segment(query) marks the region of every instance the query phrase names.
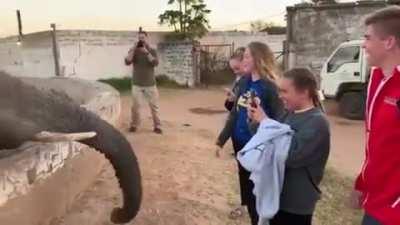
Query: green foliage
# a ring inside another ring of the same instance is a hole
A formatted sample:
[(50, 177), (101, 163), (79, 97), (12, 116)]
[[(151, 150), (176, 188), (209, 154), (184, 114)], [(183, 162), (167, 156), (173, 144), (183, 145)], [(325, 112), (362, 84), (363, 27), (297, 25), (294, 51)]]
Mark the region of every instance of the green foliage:
[[(105, 83), (113, 87), (119, 91), (120, 93), (126, 92), (131, 90), (131, 82), (132, 82), (130, 77), (126, 77), (124, 78), (120, 78), (102, 79), (97, 81), (104, 83)], [(166, 75), (161, 75), (156, 77), (156, 81), (158, 86), (160, 87), (171, 88), (185, 88), (185, 86), (179, 84), (173, 80), (169, 79)]]
[(185, 88), (185, 86), (179, 84), (175, 81), (170, 79), (170, 78), (165, 75), (160, 75), (156, 77), (157, 85), (161, 87), (170, 88)]
[(337, 1), (335, 0), (312, 0), (313, 3), (318, 5), (329, 4), (337, 4)]
[(285, 34), (286, 32), (286, 27), (275, 24), (277, 23), (271, 22), (267, 22), (260, 20), (258, 20), (251, 23), (250, 26), (251, 31), (258, 32), (267, 32), (270, 34)]
[(125, 77), (127, 78), (120, 78), (102, 79), (98, 81), (101, 82), (108, 84), (116, 89), (121, 92), (130, 91), (131, 89), (131, 78), (129, 77)]
[(207, 9), (207, 7), (203, 0), (169, 0), (168, 3), (170, 5), (176, 5), (178, 9), (171, 10), (167, 10), (162, 14), (159, 15), (159, 25), (165, 25), (165, 24), (174, 29), (173, 36), (178, 40), (184, 40), (186, 39), (193, 40), (197, 38), (200, 38), (206, 34), (210, 28), (209, 21), (207, 17), (211, 10)]

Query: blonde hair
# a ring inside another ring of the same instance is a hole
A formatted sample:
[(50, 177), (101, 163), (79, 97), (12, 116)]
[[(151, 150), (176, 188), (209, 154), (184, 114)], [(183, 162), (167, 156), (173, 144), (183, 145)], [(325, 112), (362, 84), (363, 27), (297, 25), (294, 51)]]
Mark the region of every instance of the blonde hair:
[(251, 42), (248, 46), (249, 49), (254, 61), (255, 67), (261, 78), (265, 80), (269, 80), (275, 83), (280, 75), (280, 71), (278, 67), (273, 53), (270, 48), (266, 44), (259, 42)]

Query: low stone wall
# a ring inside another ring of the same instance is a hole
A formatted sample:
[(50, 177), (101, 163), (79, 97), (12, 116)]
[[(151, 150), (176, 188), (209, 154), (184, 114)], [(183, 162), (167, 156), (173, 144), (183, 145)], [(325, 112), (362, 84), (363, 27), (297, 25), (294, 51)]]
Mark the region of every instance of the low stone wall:
[(160, 61), (159, 70), (165, 72), (162, 74), (158, 74), (166, 76), (170, 79), (176, 81), (178, 84), (190, 87), (193, 87), (198, 79), (194, 69), (194, 46), (192, 42), (164, 42), (158, 44), (158, 48)]
[[(17, 149), (0, 151), (0, 224), (10, 224), (27, 225), (38, 224), (42, 225), (49, 224), (53, 218), (64, 214), (78, 194), (85, 190), (92, 183), (107, 161), (103, 156), (85, 145), (76, 142), (44, 143), (29, 142)], [(120, 114), (120, 98), (119, 93), (109, 86), (100, 83), (75, 79), (57, 78), (43, 80), (39, 78), (24, 78), (24, 81), (43, 89), (53, 89), (65, 92), (74, 100), (89, 110), (94, 112), (111, 124), (117, 125)]]

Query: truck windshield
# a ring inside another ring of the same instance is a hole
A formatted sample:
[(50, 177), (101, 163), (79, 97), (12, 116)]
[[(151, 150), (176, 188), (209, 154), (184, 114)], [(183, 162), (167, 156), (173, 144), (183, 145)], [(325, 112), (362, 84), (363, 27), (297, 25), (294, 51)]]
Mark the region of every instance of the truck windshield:
[(328, 64), (328, 72), (332, 73), (339, 69), (341, 66), (347, 63), (356, 63), (359, 61), (360, 55), (360, 47), (358, 46), (352, 46), (348, 47), (340, 48), (331, 59)]

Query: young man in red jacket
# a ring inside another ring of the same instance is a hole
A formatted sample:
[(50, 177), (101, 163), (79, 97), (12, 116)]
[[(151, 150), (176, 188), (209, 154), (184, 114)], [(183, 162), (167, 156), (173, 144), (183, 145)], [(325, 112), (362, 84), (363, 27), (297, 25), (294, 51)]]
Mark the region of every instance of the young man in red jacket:
[(371, 67), (371, 75), (368, 87), (368, 94), (366, 107), (366, 157), (362, 171), (356, 180), (355, 191), (353, 194), (353, 203), (365, 210), (365, 216), (363, 220), (363, 225), (400, 225), (400, 7), (396, 6), (392, 6), (378, 11), (369, 16), (365, 22), (367, 29), (363, 46), (366, 52), (368, 61)]

